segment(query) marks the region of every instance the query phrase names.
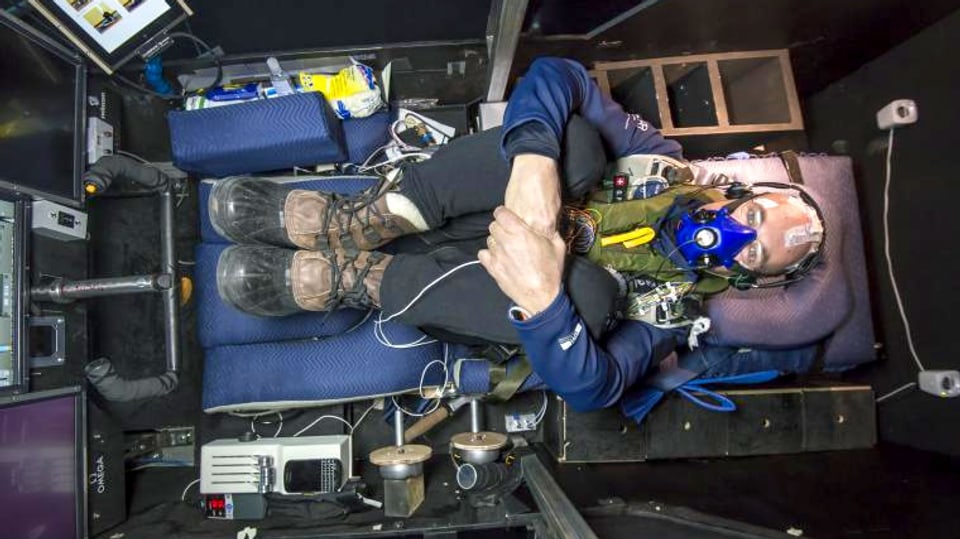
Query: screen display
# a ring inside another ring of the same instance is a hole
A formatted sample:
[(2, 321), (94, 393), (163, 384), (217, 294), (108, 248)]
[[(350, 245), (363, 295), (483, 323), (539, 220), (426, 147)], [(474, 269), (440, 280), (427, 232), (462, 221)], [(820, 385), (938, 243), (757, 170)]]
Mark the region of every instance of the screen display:
[(66, 395), (58, 398), (11, 404), (0, 409), (0, 513), (10, 517), (3, 519), (3, 537), (43, 539), (70, 539), (78, 536), (78, 504), (82, 494), (78, 492), (77, 417), (77, 395)]
[(76, 66), (30, 41), (4, 24), (0, 24), (0, 132), (0, 180), (68, 199), (75, 199), (75, 146), (76, 134), (75, 116), (77, 85), (77, 70)]
[(112, 53), (169, 10), (170, 6), (166, 0), (54, 0), (57, 7), (79, 26), (90, 38), (108, 53)]
[(17, 368), (15, 364), (17, 357), (14, 335), (16, 327), (15, 322), (16, 313), (14, 302), (17, 287), (15, 281), (16, 269), (15, 265), (16, 255), (15, 245), (16, 235), (16, 208), (14, 203), (4, 200), (0, 200), (0, 388), (17, 384), (15, 376)]

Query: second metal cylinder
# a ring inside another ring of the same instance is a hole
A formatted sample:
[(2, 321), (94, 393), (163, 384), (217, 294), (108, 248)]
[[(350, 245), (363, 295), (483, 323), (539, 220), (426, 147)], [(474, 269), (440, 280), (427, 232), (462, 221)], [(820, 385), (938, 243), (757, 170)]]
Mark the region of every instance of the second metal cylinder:
[(476, 433), (480, 432), (483, 428), (482, 415), (482, 411), (479, 399), (474, 399), (470, 401), (471, 427), (471, 432)]

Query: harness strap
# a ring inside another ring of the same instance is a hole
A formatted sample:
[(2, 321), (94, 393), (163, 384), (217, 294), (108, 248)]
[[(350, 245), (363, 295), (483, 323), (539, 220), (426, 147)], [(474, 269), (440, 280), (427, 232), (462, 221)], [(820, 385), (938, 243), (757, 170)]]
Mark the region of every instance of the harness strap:
[(492, 364), (489, 369), (491, 388), (489, 392), (489, 396), (496, 400), (501, 402), (509, 400), (517, 392), (533, 371), (530, 362), (523, 356), (517, 356), (511, 364), (513, 368), (507, 369), (508, 363)]
[(804, 184), (800, 168), (798, 156), (795, 151), (790, 150), (779, 153), (779, 156), (784, 165), (786, 171), (790, 182), (795, 184), (802, 185)]

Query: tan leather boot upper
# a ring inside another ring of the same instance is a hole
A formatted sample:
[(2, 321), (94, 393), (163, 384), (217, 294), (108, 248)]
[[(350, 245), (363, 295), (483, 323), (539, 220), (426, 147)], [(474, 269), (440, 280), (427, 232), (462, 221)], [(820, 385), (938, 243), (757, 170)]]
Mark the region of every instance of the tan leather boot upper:
[(340, 249), (333, 251), (299, 251), (294, 255), (291, 267), (291, 280), (293, 296), (298, 305), (305, 310), (316, 311), (327, 311), (343, 307), (363, 308), (380, 307), (380, 289), (384, 271), (393, 258), (389, 255), (376, 252), (359, 252), (353, 255)]
[(381, 193), (372, 202), (365, 196), (349, 198), (323, 192), (304, 190), (294, 190), (288, 194), (284, 207), (284, 225), (291, 241), (301, 248), (311, 250), (326, 248), (353, 248), (361, 250), (372, 250), (395, 238), (418, 231), (407, 219), (388, 212), (385, 195)]

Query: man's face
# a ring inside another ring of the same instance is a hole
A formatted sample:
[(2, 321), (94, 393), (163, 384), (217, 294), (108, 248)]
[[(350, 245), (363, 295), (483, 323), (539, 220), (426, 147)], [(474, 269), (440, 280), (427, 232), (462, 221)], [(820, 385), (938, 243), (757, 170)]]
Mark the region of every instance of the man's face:
[[(818, 245), (822, 234), (822, 227), (814, 212), (798, 196), (782, 193), (766, 193), (757, 196), (740, 205), (730, 215), (740, 223), (755, 229), (757, 233), (756, 240), (748, 244), (735, 256), (735, 260), (746, 269), (766, 275), (782, 274), (800, 261)], [(703, 209), (717, 211), (731, 202), (721, 201), (703, 205)]]

